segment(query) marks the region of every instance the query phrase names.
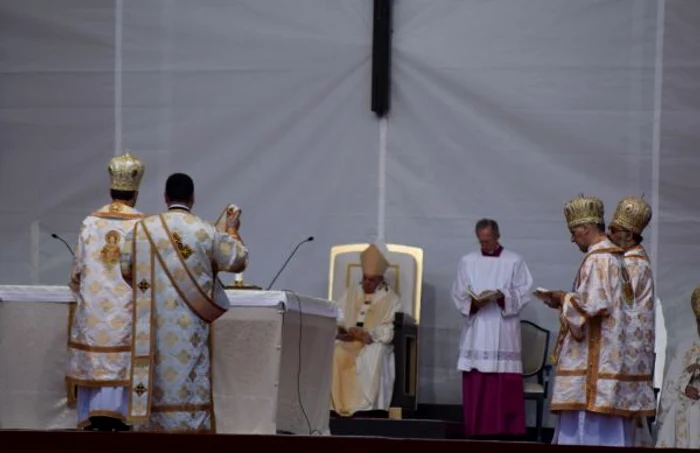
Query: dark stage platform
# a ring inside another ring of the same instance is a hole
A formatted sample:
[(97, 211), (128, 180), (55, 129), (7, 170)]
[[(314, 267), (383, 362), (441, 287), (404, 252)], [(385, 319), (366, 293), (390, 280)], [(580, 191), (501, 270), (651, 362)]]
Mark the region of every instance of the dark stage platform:
[[(417, 410), (404, 412), (403, 419), (397, 420), (388, 419), (388, 413), (380, 411), (364, 412), (359, 413), (352, 417), (340, 417), (332, 412), (330, 422), (330, 430), (333, 435), (352, 436), (372, 436), (396, 438), (447, 439), (464, 439), (462, 412), (462, 405), (428, 404), (419, 404)], [(500, 438), (482, 439), (487, 440), (533, 442), (550, 443), (554, 433), (553, 428), (543, 427), (539, 440), (536, 427), (530, 427), (525, 436)]]
[[(210, 453), (220, 452), (289, 451), (320, 451), (336, 453), (377, 453), (419, 451), (434, 453), (464, 453), (466, 449), (482, 450), (498, 446), (506, 448), (512, 453), (564, 451), (569, 452), (592, 452), (593, 448), (599, 453), (620, 451), (620, 449), (598, 447), (567, 447), (536, 443), (515, 443), (483, 442), (463, 440), (431, 440), (378, 438), (374, 437), (314, 436), (278, 436), (178, 434), (110, 433), (67, 431), (0, 431), (0, 452), (62, 453), (66, 452), (87, 453), (110, 452), (151, 453), (158, 451), (198, 452), (203, 451)], [(625, 450), (631, 452), (647, 450), (630, 448)], [(685, 450), (670, 450), (666, 452), (681, 452)]]

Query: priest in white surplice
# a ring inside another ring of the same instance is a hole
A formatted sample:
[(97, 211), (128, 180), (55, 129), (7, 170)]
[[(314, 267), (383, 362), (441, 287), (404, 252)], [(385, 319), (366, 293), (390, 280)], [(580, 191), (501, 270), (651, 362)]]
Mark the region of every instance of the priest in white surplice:
[(691, 298), (691, 306), (695, 319), (698, 336), (680, 345), (669, 367), (665, 378), (656, 423), (658, 428), (656, 448), (677, 448), (700, 449), (700, 299), (700, 286), (693, 291)]
[[(460, 354), (457, 366), (463, 373), (463, 409), (465, 432), (468, 437), (481, 436), (523, 435), (526, 431), (521, 352), (520, 310), (530, 299), (528, 294), (533, 281), (527, 265), (521, 256), (502, 247), (499, 242), (500, 235), (497, 222), (490, 219), (483, 219), (476, 223), (476, 234), (482, 249), (468, 254), (461, 259), (452, 290), (452, 299), (463, 319), (460, 343)], [(470, 295), (481, 296), (490, 291), (491, 295), (474, 300)]]
[(363, 274), (362, 283), (351, 285), (337, 303), (339, 308), (338, 329), (334, 356), (331, 404), (331, 409), (341, 416), (351, 416), (358, 411), (388, 410), (391, 400), (395, 376), (392, 341), (394, 333), (394, 318), (400, 307), (399, 297), (385, 281), (384, 276), (389, 264), (385, 256), (386, 250), (384, 244), (371, 244), (361, 255), (361, 263)]
[(111, 203), (90, 214), (82, 223), (69, 285), (76, 300), (75, 311), (69, 326), (67, 383), (69, 403), (73, 403), (73, 397), (77, 397), (78, 427), (90, 430), (108, 431), (127, 430), (126, 418), (131, 350), (132, 318), (133, 300), (131, 290), (120, 273), (120, 255), (127, 233), (144, 215), (134, 208), (145, 168), (142, 161), (127, 153), (111, 160), (109, 166)]

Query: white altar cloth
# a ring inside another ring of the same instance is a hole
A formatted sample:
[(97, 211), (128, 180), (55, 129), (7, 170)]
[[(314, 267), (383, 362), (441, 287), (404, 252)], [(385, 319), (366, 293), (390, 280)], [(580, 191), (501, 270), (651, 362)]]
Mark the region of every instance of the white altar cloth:
[[(337, 309), (331, 302), (279, 291), (226, 290), (232, 308), (213, 324), (214, 342), (214, 398), (217, 433), (272, 434), (281, 431), (303, 434), (329, 434), (329, 404)], [(0, 286), (0, 429), (74, 429), (77, 423), (75, 411), (67, 406), (65, 387), (66, 352), (69, 305), (73, 300), (69, 288), (62, 286)]]

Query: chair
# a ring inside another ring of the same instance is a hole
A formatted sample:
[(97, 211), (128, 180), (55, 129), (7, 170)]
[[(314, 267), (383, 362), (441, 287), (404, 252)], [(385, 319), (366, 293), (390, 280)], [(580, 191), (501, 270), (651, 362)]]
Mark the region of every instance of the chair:
[(521, 323), (521, 335), (522, 355), (523, 377), (525, 379), (533, 376), (537, 376), (536, 382), (528, 381), (524, 382), (524, 394), (525, 400), (535, 400), (537, 407), (536, 418), (537, 440), (542, 442), (542, 427), (543, 421), (544, 403), (548, 396), (551, 366), (547, 363), (550, 335), (549, 331), (529, 321), (522, 320)]
[[(390, 254), (386, 258), (391, 264), (385, 275), (385, 280), (398, 293), (402, 306), (394, 321), (394, 337), (393, 341), (396, 373), (391, 402), (391, 412), (395, 414), (404, 411), (415, 411), (417, 406), (418, 372), (419, 367), (418, 348), (418, 327), (420, 320), (423, 267), (423, 252), (421, 248), (395, 244), (386, 244)], [(361, 281), (362, 273), (360, 262), (360, 254), (370, 245), (367, 243), (339, 245), (332, 247), (330, 254), (328, 300), (338, 300), (350, 284), (357, 284)]]

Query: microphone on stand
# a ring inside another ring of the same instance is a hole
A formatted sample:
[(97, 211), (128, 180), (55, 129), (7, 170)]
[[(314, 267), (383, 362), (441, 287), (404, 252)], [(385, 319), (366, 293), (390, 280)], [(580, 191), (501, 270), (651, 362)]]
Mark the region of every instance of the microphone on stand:
[(272, 286), (283, 271), (286, 267), (299, 248), (305, 243), (313, 241), (315, 237), (311, 236), (298, 243), (280, 269), (275, 276), (272, 281), (269, 285), (266, 290), (270, 290)]
[(74, 252), (70, 246), (63, 238), (58, 235), (52, 232), (51, 237), (58, 240), (64, 244), (69, 251), (73, 257), (75, 257), (75, 253)]

